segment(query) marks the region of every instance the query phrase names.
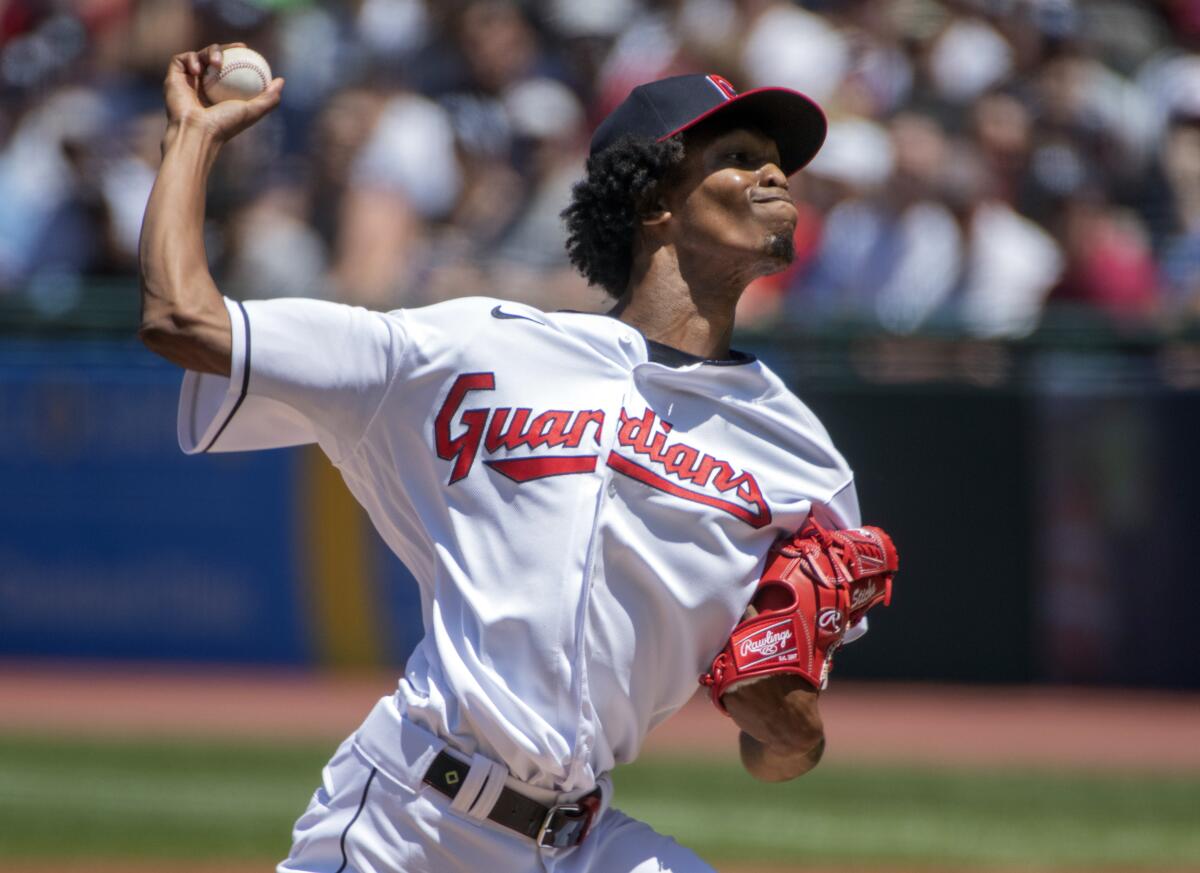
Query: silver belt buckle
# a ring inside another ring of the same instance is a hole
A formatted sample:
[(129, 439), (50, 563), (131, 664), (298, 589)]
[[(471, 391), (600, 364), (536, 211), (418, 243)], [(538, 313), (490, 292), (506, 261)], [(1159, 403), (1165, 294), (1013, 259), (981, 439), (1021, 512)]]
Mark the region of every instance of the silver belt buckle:
[(575, 830), (562, 828), (556, 831), (551, 827), (557, 815), (562, 814), (570, 817), (566, 820), (571, 823), (585, 824), (589, 813), (580, 803), (569, 803), (554, 806), (549, 808), (536, 837), (537, 844), (542, 847), (557, 848), (565, 847), (569, 843), (557, 841), (560, 831), (567, 830), (565, 836), (568, 840)]

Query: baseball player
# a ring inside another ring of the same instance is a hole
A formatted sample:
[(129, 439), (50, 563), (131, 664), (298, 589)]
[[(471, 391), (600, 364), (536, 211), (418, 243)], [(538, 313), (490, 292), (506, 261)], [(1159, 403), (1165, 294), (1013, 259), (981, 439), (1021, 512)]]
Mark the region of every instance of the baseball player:
[[(317, 443), (332, 460), (388, 545), (418, 579), (424, 632), (395, 694), (383, 699), (331, 760), (278, 870), (370, 873), (710, 871), (696, 855), (611, 806), (611, 769), (635, 758), (647, 733), (687, 701), (754, 597), (765, 556), (778, 536), (814, 519), (834, 529), (859, 523), (853, 475), (816, 418), (761, 361), (729, 348), (736, 304), (747, 282), (788, 265), (795, 221), (786, 178), (813, 157), (824, 137), (825, 117), (805, 96), (779, 88), (738, 93), (720, 76), (688, 75), (639, 86), (601, 125), (566, 217), (572, 262), (618, 300), (608, 315), (544, 311), (499, 299), (469, 298), (386, 314), (315, 300), (283, 299), (241, 303), (222, 297), (207, 270), (201, 235), (206, 178), (222, 144), (278, 104), (282, 79), (252, 100), (203, 105), (196, 88), (205, 66), (221, 64), (221, 46), (175, 56), (164, 83), (170, 128), (142, 232), (143, 342), (186, 370), (179, 409), (178, 438), (186, 453), (247, 450)], [(816, 765), (824, 744), (815, 679), (792, 673), (723, 686), (720, 703), (740, 726), (740, 758), (755, 778), (793, 779)], [(770, 630), (741, 649), (763, 653), (783, 636)], [(837, 643), (866, 629), (862, 621), (839, 628)]]

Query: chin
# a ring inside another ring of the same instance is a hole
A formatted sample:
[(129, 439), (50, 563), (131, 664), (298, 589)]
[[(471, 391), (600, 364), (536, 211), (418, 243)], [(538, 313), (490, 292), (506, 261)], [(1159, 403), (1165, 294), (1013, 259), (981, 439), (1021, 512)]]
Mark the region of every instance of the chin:
[(792, 235), (776, 232), (768, 235), (764, 245), (764, 253), (779, 265), (771, 272), (777, 272), (783, 270), (795, 260), (795, 249)]

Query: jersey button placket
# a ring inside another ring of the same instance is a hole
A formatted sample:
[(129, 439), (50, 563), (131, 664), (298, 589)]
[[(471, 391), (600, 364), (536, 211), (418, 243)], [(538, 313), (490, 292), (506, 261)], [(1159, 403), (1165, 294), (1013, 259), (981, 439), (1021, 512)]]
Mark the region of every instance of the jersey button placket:
[[(576, 655), (574, 669), (578, 672), (581, 692), (577, 712), (576, 746), (570, 769), (573, 771), (584, 763), (593, 750), (596, 713), (589, 699), (587, 668), (587, 619), (599, 548), (599, 529), (607, 502), (615, 497), (617, 489), (612, 468), (606, 462), (616, 443), (622, 410), (627, 406), (633, 392), (631, 372), (625, 389), (618, 403), (606, 412), (606, 424), (601, 441), (598, 468), (601, 478), (593, 525), (593, 536), (586, 567), (576, 635)], [(632, 338), (622, 334), (621, 343), (632, 343)]]

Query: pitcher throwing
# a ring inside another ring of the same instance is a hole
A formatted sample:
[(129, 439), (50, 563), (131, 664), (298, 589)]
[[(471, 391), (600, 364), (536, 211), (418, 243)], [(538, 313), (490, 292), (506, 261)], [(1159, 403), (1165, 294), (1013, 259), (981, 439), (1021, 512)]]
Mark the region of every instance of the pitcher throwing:
[[(286, 299), (240, 303), (222, 297), (207, 269), (202, 239), (206, 178), (223, 142), (268, 113), (280, 99), (281, 79), (253, 99), (206, 106), (196, 92), (206, 68), (222, 63), (221, 46), (174, 57), (165, 83), (169, 127), (142, 234), (143, 340), (152, 350), (185, 368), (178, 428), (185, 452), (234, 451), (319, 443), (385, 540), (418, 580), (424, 631), (395, 693), (381, 700), (330, 761), (279, 870), (331, 873), (607, 873), (712, 870), (691, 852), (613, 807), (610, 770), (635, 758), (647, 733), (690, 699), (704, 673), (717, 702), (740, 725), (740, 758), (755, 778), (792, 779), (815, 766), (825, 743), (817, 699), (832, 649), (866, 629), (861, 615), (884, 587), (856, 588), (855, 563), (890, 579), (895, 551), (863, 552), (867, 533), (845, 533), (842, 550), (810, 558), (812, 591), (793, 600), (756, 592), (768, 553), (787, 562), (787, 538), (811, 520), (825, 534), (859, 525), (853, 476), (817, 419), (764, 363), (730, 348), (735, 306), (748, 282), (789, 265), (796, 215), (786, 180), (815, 154), (825, 135), (825, 117), (807, 97), (778, 87), (739, 94), (719, 75), (687, 75), (641, 85), (598, 127), (585, 173), (565, 214), (572, 263), (617, 300), (609, 314), (546, 312), (498, 299), (468, 298), (385, 314), (314, 300)], [(787, 615), (787, 636), (770, 622), (743, 627), (754, 641), (725, 652), (738, 620), (770, 617), (770, 609)], [(755, 658), (785, 651), (778, 671), (764, 670)]]

